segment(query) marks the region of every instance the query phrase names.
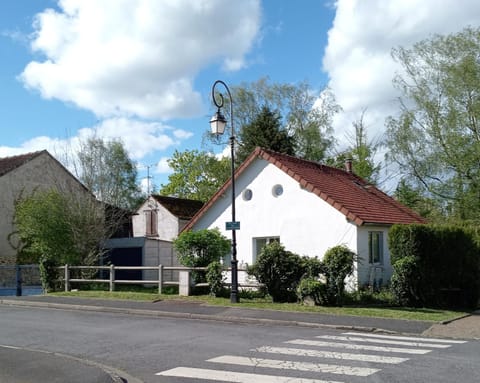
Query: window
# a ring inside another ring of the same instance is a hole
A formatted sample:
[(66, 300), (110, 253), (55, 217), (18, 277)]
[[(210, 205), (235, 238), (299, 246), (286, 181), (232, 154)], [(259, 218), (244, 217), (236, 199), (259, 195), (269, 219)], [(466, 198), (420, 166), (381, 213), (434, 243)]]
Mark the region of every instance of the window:
[(274, 197), (278, 197), (282, 195), (283, 193), (283, 189), (282, 185), (278, 184), (277, 184), (273, 186), (272, 190), (272, 194)]
[(248, 201), (250, 201), (252, 199), (253, 193), (251, 189), (245, 189), (242, 194), (242, 196), (243, 200)]
[(379, 231), (372, 231), (368, 233), (369, 257), (369, 264), (383, 264), (383, 232)]
[(253, 238), (253, 252), (252, 263), (256, 263), (255, 262), (257, 258), (264, 246), (273, 242), (280, 242), (280, 237), (263, 237), (261, 238)]
[(146, 220), (146, 235), (149, 236), (157, 236), (158, 234), (158, 229), (157, 231), (158, 226), (157, 211), (155, 210), (147, 210), (146, 212), (145, 210)]

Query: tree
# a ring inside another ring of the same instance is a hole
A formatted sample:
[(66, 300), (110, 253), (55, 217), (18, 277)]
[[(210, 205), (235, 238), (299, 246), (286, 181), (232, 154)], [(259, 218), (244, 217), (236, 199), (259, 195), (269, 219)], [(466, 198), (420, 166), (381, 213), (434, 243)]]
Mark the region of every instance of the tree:
[(380, 169), (381, 169), (380, 164), (375, 162), (375, 156), (380, 146), (380, 142), (368, 139), (364, 121), (364, 111), (360, 117), (360, 118), (352, 123), (355, 134), (348, 136), (349, 146), (347, 149), (336, 156), (328, 159), (327, 163), (338, 168), (344, 168), (344, 164), (348, 159), (352, 160), (353, 169), (355, 174), (367, 180), (374, 185), (378, 184)]
[[(265, 106), (279, 117), (280, 128), (287, 130), (289, 136), (293, 137), (296, 143), (295, 155), (305, 159), (319, 161), (325, 158), (326, 153), (334, 142), (332, 134), (332, 117), (341, 110), (329, 88), (319, 91), (313, 90), (307, 82), (296, 84), (288, 84), (270, 83), (268, 78), (261, 78), (260, 80), (250, 83), (244, 83), (232, 88), (232, 95), (234, 106), (234, 123), (236, 128), (240, 130), (257, 119)], [(227, 105), (230, 100), (225, 99)]]
[(95, 137), (90, 137), (86, 141), (81, 143), (78, 154), (77, 175), (87, 188), (102, 202), (118, 207), (128, 209), (134, 209), (138, 203), (140, 196), (140, 191), (136, 182), (137, 172), (135, 164), (130, 158), (121, 140), (105, 141), (101, 138)]
[(207, 152), (195, 150), (188, 150), (183, 152), (175, 151), (171, 159), (168, 160), (168, 165), (173, 169), (173, 173), (168, 177), (169, 183), (161, 186), (160, 194), (167, 195), (172, 195), (181, 198), (193, 199), (205, 202), (221, 187), (230, 176), (231, 171), (230, 167), (231, 161), (226, 157), (219, 159)]
[(39, 263), (43, 287), (47, 290), (54, 290), (58, 272), (56, 267), (62, 264), (85, 265), (93, 265), (101, 254), (100, 240), (105, 238), (105, 227), (102, 216), (98, 216), (98, 203), (92, 196), (86, 195), (81, 197), (77, 195), (62, 193), (54, 189), (46, 191), (38, 191), (29, 196), (23, 196), (18, 199), (15, 204), (14, 222), (21, 245), (18, 263)]
[(295, 144), (293, 139), (286, 130), (281, 128), (280, 123), (281, 116), (271, 111), (267, 106), (263, 106), (259, 112), (258, 116), (249, 123), (243, 126), (240, 132), (239, 136), (241, 144), (237, 147), (236, 158), (238, 163), (243, 162), (257, 146), (258, 146), (294, 156), (295, 150)]
[(461, 219), (480, 219), (480, 119), (480, 61), (478, 52), (480, 51), (480, 29), (467, 28), (458, 33), (446, 36), (438, 36), (419, 42), (409, 49), (401, 47), (393, 50), (392, 55), (402, 65), (404, 72), (394, 79), (394, 83), (402, 93), (400, 100), (400, 116), (390, 117), (387, 123), (387, 139), (391, 158), (398, 163), (407, 175), (413, 178), (437, 199), (451, 206), (451, 215)]

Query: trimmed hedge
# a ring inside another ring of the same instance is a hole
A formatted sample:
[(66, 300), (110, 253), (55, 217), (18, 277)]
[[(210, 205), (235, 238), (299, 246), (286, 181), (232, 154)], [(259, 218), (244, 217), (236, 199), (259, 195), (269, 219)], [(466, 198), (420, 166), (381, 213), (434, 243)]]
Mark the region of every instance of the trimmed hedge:
[(417, 225), (394, 225), (389, 232), (389, 245), (394, 273), (392, 277), (392, 290), (399, 304), (406, 305), (432, 307), (476, 307), (480, 296), (480, 247), (472, 229), (452, 226)]

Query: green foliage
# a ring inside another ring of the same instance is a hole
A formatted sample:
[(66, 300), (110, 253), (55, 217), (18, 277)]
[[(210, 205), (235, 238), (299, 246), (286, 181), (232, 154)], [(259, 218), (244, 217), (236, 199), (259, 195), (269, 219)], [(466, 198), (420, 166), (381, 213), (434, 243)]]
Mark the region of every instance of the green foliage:
[(313, 277), (305, 277), (307, 278), (302, 278), (297, 288), (297, 296), (300, 301), (303, 301), (308, 298), (313, 299), (315, 305), (324, 305), (328, 304), (327, 288), (326, 284)]
[(399, 117), (391, 117), (387, 124), (387, 142), (389, 149), (389, 157), (399, 164), (400, 168), (439, 201), (448, 215), (460, 219), (469, 219), (480, 220), (480, 171), (478, 165), (480, 158), (480, 63), (477, 56), (480, 49), (480, 28), (468, 28), (458, 33), (445, 36), (436, 36), (418, 43), (411, 48), (400, 47), (393, 50), (392, 55), (403, 67), (403, 75), (399, 75), (394, 79), (394, 83), (402, 94), (400, 105), (401, 112)]
[(264, 284), (268, 293), (272, 298), (273, 302), (285, 302), (295, 300), (295, 289), (305, 271), (303, 267), (301, 257), (289, 251), (285, 250), (284, 246), (275, 241), (263, 247), (254, 265), (248, 267), (248, 274), (255, 276), (258, 281)]
[(443, 211), (440, 202), (434, 198), (428, 197), (422, 187), (419, 186), (415, 187), (410, 182), (405, 179), (401, 179), (396, 188), (394, 194), (394, 198), (404, 205), (415, 211), (421, 216), (427, 219), (431, 223), (439, 222), (440, 223), (445, 221), (445, 215)]
[(213, 261), (207, 266), (206, 275), (206, 281), (209, 283), (210, 295), (215, 296), (221, 296), (224, 290), (223, 283), (225, 279), (223, 275), (223, 269), (222, 264), (218, 261)]
[(324, 273), (326, 278), (326, 284), (328, 300), (329, 304), (342, 305), (345, 288), (345, 279), (353, 273), (354, 269), (355, 254), (345, 246), (340, 245), (330, 248), (325, 254), (323, 260)]
[(302, 262), (302, 266), (304, 270), (304, 274), (303, 277), (310, 278), (318, 278), (319, 275), (323, 273), (324, 269), (324, 266), (322, 262), (316, 257), (307, 257), (305, 256), (301, 258)]
[(480, 293), (480, 248), (472, 229), (455, 226), (413, 225), (394, 225), (389, 232), (389, 245), (394, 272), (392, 283), (397, 299), (401, 302), (428, 307), (442, 306), (457, 307), (476, 307)]
[(217, 191), (230, 176), (231, 172), (231, 162), (229, 158), (218, 159), (211, 154), (203, 151), (194, 150), (188, 151), (181, 152), (175, 151), (171, 159), (168, 160), (168, 165), (173, 169), (173, 173), (168, 176), (169, 183), (161, 187), (160, 193), (164, 195), (172, 195), (180, 198), (193, 199), (205, 202)]
[[(223, 236), (217, 228), (215, 229), (206, 229), (195, 231), (189, 231), (183, 232), (172, 242), (176, 251), (178, 260), (183, 266), (192, 267), (206, 267), (213, 262), (218, 262), (230, 252), (231, 245), (230, 240)], [(205, 280), (204, 273), (195, 272), (192, 275), (197, 284)]]
[(280, 116), (270, 110), (267, 106), (263, 106), (257, 116), (249, 124), (242, 126), (239, 135), (241, 143), (236, 152), (236, 158), (239, 164), (243, 162), (257, 146), (264, 148), (291, 155), (295, 154), (295, 144), (293, 139), (286, 130), (281, 128), (280, 120)]
[(41, 272), (42, 283), (47, 290), (52, 289), (57, 275), (54, 269), (57, 265), (67, 264), (76, 265), (80, 264), (87, 265), (93, 264), (98, 258), (100, 252), (98, 246), (101, 239), (97, 235), (103, 233), (103, 222), (91, 210), (93, 201), (88, 198), (84, 199), (80, 197), (76, 200), (57, 191), (51, 190), (49, 191), (38, 191), (30, 196), (21, 198), (15, 202), (14, 221), (21, 244), (22, 261), (27, 260), (32, 263), (39, 263)]
[(82, 143), (78, 154), (80, 171), (78, 175), (83, 184), (102, 202), (118, 207), (128, 209), (134, 209), (140, 200), (140, 191), (136, 182), (137, 174), (136, 165), (130, 158), (121, 140), (105, 141), (101, 138), (95, 137), (91, 137)]

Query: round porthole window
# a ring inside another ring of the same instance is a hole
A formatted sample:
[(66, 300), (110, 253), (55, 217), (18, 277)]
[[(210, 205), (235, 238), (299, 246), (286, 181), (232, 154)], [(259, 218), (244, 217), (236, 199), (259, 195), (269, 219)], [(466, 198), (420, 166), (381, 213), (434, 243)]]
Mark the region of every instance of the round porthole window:
[(245, 189), (242, 194), (243, 200), (248, 201), (250, 201), (252, 199), (253, 193), (251, 189)]
[(278, 184), (275, 184), (272, 189), (272, 193), (274, 197), (278, 197), (282, 195), (283, 193), (283, 189), (282, 185)]

